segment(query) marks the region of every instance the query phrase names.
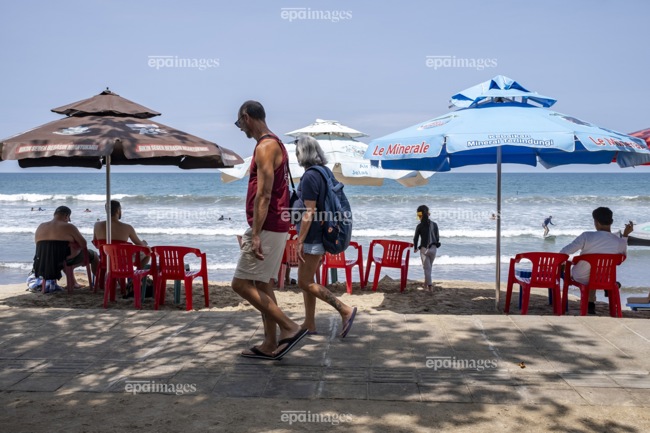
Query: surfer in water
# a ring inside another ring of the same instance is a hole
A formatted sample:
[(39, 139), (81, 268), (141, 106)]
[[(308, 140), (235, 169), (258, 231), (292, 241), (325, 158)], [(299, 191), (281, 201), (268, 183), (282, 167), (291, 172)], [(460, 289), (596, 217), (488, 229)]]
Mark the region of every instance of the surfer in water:
[(549, 224), (554, 225), (551, 220), (552, 220), (552, 216), (550, 216), (545, 219), (544, 218), (543, 224), (544, 232), (543, 236), (546, 237), (547, 237), (549, 232), (549, 228), (548, 226)]

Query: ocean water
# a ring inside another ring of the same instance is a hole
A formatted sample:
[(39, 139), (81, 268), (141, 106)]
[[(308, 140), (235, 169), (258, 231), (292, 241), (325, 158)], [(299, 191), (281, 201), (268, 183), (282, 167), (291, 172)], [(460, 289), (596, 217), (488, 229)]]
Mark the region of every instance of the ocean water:
[[(353, 238), (363, 246), (365, 256), (371, 239), (386, 238), (411, 241), (417, 221), (416, 208), (423, 203), (430, 207), (433, 219), (439, 224), (442, 245), (434, 264), (434, 280), (470, 280), (490, 282), (495, 280), (495, 221), (490, 218), (496, 207), (496, 175), (489, 173), (438, 173), (431, 178), (428, 185), (409, 189), (389, 180), (381, 187), (345, 186), (354, 214)], [(199, 248), (207, 253), (210, 280), (228, 281), (232, 278), (238, 255), (236, 236), (247, 228), (244, 212), (246, 181), (223, 184), (217, 171), (210, 173), (114, 173), (112, 177), (112, 198), (122, 201), (123, 221), (134, 225), (139, 235), (151, 245), (185, 245)], [(614, 212), (614, 230), (621, 229), (628, 220), (640, 223), (650, 221), (650, 192), (647, 173), (547, 173), (504, 173), (502, 180), (502, 240), (501, 268), (502, 282), (507, 280), (509, 258), (523, 251), (557, 251), (583, 231), (593, 229), (591, 211), (598, 206), (609, 206)], [(49, 219), (57, 206), (66, 205), (72, 209), (72, 221), (90, 242), (94, 221), (104, 218), (105, 173), (25, 173), (0, 173), (0, 209), (3, 215), (0, 230), (0, 283), (23, 282), (30, 270), (34, 251), (33, 235), (38, 224)], [(627, 293), (648, 292), (650, 276), (650, 247), (629, 247), (628, 258), (619, 269), (619, 279)], [(409, 279), (423, 279), (419, 255), (411, 254)], [(542, 239), (542, 220), (553, 214), (552, 239)], [(385, 274), (398, 279), (399, 270), (386, 270)]]

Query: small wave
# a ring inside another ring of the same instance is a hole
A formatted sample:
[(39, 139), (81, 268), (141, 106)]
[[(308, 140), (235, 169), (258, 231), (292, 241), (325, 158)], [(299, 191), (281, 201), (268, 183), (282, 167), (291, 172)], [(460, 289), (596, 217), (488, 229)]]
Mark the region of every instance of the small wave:
[(8, 234), (15, 233), (34, 233), (36, 229), (36, 226), (32, 227), (0, 227), (0, 233), (4, 233)]
[[(446, 237), (451, 238), (455, 237), (468, 238), (492, 238), (496, 237), (496, 230), (448, 230), (446, 231), (440, 230), (440, 238)], [(541, 237), (541, 230), (533, 229), (501, 229), (501, 238), (509, 238), (522, 236), (535, 237)], [(559, 236), (578, 236), (585, 230), (581, 229), (564, 229), (562, 230), (552, 230), (552, 235)]]
[(28, 272), (32, 270), (33, 265), (32, 263), (8, 262), (0, 262), (0, 268), (11, 269), (21, 270), (28, 271)]
[[(414, 230), (396, 229), (385, 228), (387, 229), (367, 229), (353, 230), (353, 237), (364, 237), (376, 239), (392, 237), (412, 238)], [(453, 229), (445, 230), (441, 228), (439, 232), (441, 239), (448, 238), (496, 238), (496, 229)], [(533, 229), (501, 229), (501, 238), (507, 238), (523, 236), (534, 237), (541, 237), (541, 230)], [(569, 229), (557, 230), (553, 229), (551, 234), (557, 236), (579, 236), (584, 230), (582, 229)]]
[[(96, 201), (103, 202), (107, 199), (105, 194), (83, 194), (75, 195), (53, 194), (42, 194), (26, 193), (24, 194), (0, 194), (0, 201), (9, 202), (27, 202), (32, 203), (58, 201)], [(122, 200), (128, 197), (134, 197), (126, 194), (114, 194), (111, 199)]]
[[(495, 265), (495, 256), (456, 256), (442, 255), (436, 257), (434, 264), (434, 270), (437, 265)], [(421, 266), (421, 261), (418, 254), (414, 259), (413, 256), (409, 262), (409, 266)], [(509, 264), (510, 257), (502, 255), (499, 263), (505, 264)]]
[[(89, 201), (106, 202), (106, 194), (80, 194), (73, 196), (69, 196), (66, 198), (79, 201)], [(122, 194), (112, 194), (111, 197), (112, 200), (118, 200), (122, 201), (131, 197), (135, 197), (134, 195)]]
[(235, 270), (237, 265), (237, 263), (219, 263), (217, 264), (208, 264), (207, 266), (208, 270)]
[(246, 230), (242, 228), (205, 228), (183, 227), (138, 227), (136, 231), (140, 234), (153, 234), (176, 235), (216, 236), (233, 236), (240, 235)]

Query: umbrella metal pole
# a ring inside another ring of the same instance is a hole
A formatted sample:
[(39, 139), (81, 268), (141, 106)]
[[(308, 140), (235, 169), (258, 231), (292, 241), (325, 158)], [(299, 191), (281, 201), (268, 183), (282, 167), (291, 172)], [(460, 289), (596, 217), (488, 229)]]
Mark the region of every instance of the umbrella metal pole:
[[(111, 214), (110, 203), (111, 199), (110, 176), (110, 164), (111, 156), (107, 154), (106, 159), (106, 218), (106, 243), (111, 244), (112, 235), (111, 232)], [(106, 265), (107, 273), (110, 269), (110, 258), (106, 254)]]
[(497, 149), (497, 198), (496, 221), (496, 264), (495, 287), (495, 308), (498, 312), (500, 300), (500, 262), (501, 218), (501, 171), (502, 155), (501, 148), (500, 145)]
[(106, 243), (110, 244), (112, 239), (111, 226), (111, 211), (110, 207), (111, 197), (110, 172), (110, 166), (111, 156), (107, 154), (106, 159), (106, 220)]

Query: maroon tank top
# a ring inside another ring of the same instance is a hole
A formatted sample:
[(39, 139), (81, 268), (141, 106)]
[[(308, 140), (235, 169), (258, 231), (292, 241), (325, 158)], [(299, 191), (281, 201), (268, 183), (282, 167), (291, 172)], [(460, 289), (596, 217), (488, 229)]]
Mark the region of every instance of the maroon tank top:
[(249, 171), (249, 179), (246, 202), (246, 213), (248, 224), (252, 227), (253, 221), (254, 203), (257, 192), (257, 165), (255, 161), (255, 155), (257, 147), (262, 140), (266, 138), (271, 138), (278, 143), (282, 151), (282, 163), (274, 172), (273, 184), (267, 216), (262, 228), (264, 230), (275, 232), (288, 232), (290, 225), (290, 218), (282, 216), (283, 212), (289, 210), (289, 195), (287, 166), (288, 162), (288, 155), (286, 149), (280, 139), (273, 134), (267, 134), (259, 138), (255, 148)]

